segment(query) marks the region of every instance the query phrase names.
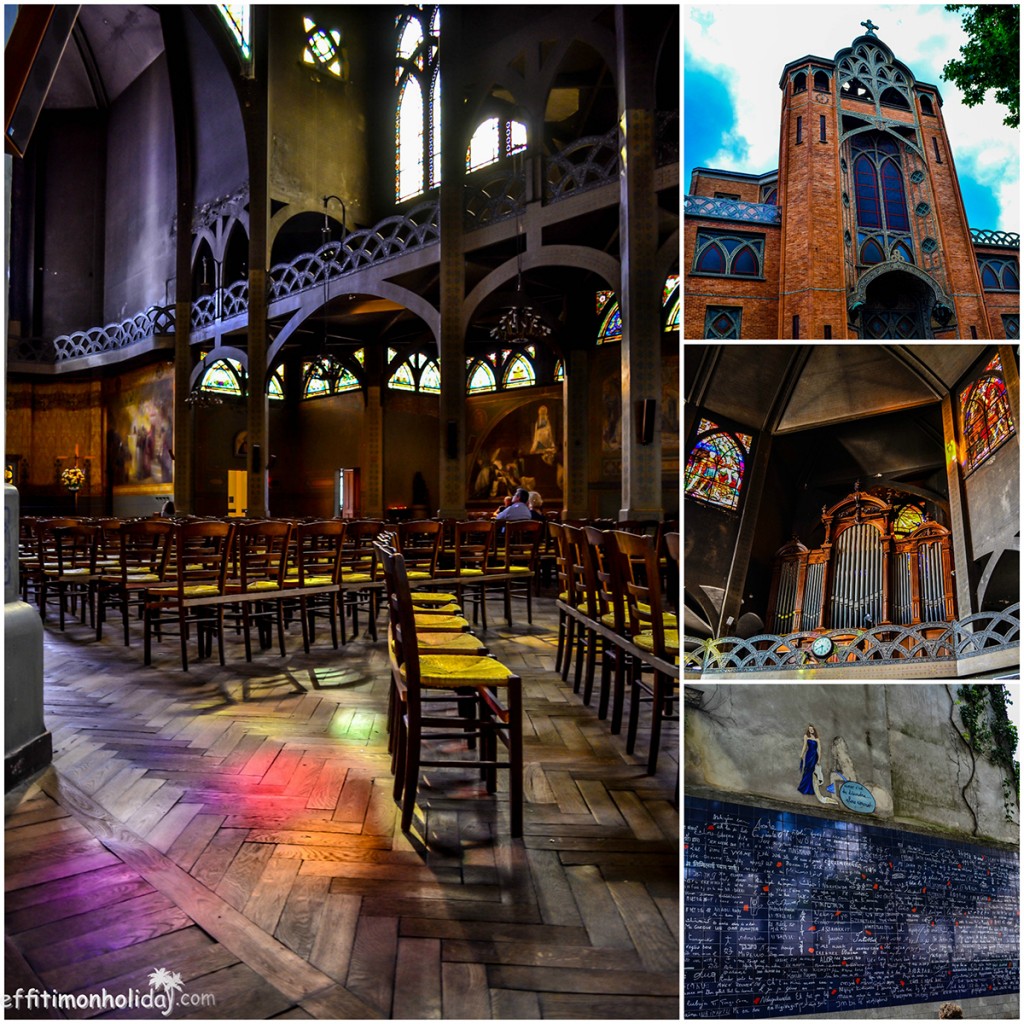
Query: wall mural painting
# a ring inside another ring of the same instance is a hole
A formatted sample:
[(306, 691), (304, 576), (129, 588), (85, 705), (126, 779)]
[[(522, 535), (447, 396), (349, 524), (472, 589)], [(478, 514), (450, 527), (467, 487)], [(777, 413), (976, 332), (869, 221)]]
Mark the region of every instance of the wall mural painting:
[[(663, 474), (678, 474), (680, 449), (679, 426), (679, 358), (665, 358), (662, 365), (662, 382), (661, 399), (657, 410), (658, 426), (661, 433), (662, 459)], [(621, 429), (622, 423), (621, 374), (617, 372), (604, 378), (601, 387), (601, 419), (600, 423), (602, 476), (618, 476), (621, 472)]]
[(145, 493), (155, 487), (162, 487), (173, 482), (173, 368), (162, 364), (116, 379), (107, 400), (107, 452), (108, 478), (120, 493)]
[(1015, 993), (1019, 992), (1019, 865), (1016, 851), (876, 826), (867, 819), (838, 821), (750, 806), (686, 797), (684, 833), (684, 985), (686, 1018), (761, 1018), (857, 1011), (867, 1008)]
[(501, 395), (470, 399), (469, 421), (469, 457), (468, 502), (477, 507), (491, 507), (520, 486), (540, 493), (546, 504), (562, 501), (564, 465), (562, 443), (563, 403), (558, 390), (551, 388), (551, 393), (540, 397), (535, 394), (526, 402)]

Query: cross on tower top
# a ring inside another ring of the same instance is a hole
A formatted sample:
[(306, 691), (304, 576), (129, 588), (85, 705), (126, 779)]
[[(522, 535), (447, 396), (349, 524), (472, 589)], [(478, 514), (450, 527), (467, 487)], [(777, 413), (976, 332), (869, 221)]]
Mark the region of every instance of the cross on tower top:
[(874, 25), (870, 18), (868, 20), (860, 23), (867, 31), (867, 35), (875, 36), (875, 31), (873, 31), (881, 26)]

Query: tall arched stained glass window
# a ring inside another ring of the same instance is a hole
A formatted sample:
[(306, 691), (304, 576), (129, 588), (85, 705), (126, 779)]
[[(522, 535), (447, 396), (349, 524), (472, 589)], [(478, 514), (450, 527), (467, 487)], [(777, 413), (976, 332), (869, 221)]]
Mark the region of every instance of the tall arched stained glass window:
[(597, 345), (622, 341), (621, 309), (614, 292), (610, 290), (598, 290), (596, 298), (597, 315), (601, 318), (597, 336)]
[(903, 174), (900, 164), (900, 148), (895, 139), (880, 132), (874, 131), (853, 136), (850, 149), (854, 155), (854, 183), (857, 212), (857, 224), (861, 227), (903, 232), (909, 231), (909, 219)]
[(696, 442), (688, 457), (685, 480), (685, 493), (687, 497), (731, 510), (738, 507), (745, 468), (752, 441), (749, 435), (727, 431), (708, 419), (702, 419), (699, 424)]
[(1000, 361), (997, 354), (984, 370), (982, 376), (964, 389), (960, 396), (965, 471), (970, 472), (979, 466), (1014, 432), (1014, 428)]
[(565, 374), (564, 361), (560, 358), (556, 363), (554, 371), (554, 380), (557, 382), (562, 382), (565, 378)]
[(440, 152), (441, 127), (440, 82), (438, 59), (438, 46), (440, 27), (440, 8), (436, 5), (421, 5), (399, 15), (396, 21), (397, 46), (396, 51), (396, 200), (400, 201), (422, 193), (440, 182), (441, 167)]
[(526, 126), (520, 122), (492, 117), (480, 123), (472, 137), (466, 155), (466, 170), (471, 171), (487, 166), (526, 148)]
[(285, 369), (284, 364), (280, 364), (272, 373), (268, 382), (267, 389), (267, 397), (272, 400), (282, 401), (285, 399), (284, 388), (284, 377)]
[(663, 308), (665, 312), (665, 332), (678, 332), (680, 328), (680, 309), (679, 276), (671, 273), (666, 279), (663, 291)]

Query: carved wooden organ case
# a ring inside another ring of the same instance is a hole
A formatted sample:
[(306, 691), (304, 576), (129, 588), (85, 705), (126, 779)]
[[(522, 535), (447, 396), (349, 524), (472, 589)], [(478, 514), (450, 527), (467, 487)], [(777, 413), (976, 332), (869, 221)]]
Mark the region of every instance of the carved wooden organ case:
[(778, 635), (811, 630), (847, 629), (859, 630), (882, 625), (908, 626), (921, 623), (952, 621), (955, 617), (952, 552), (949, 529), (927, 519), (902, 538), (894, 534), (896, 509), (878, 497), (856, 490), (822, 513), (825, 538), (821, 547), (811, 551), (795, 539), (776, 553), (769, 602), (769, 630)]

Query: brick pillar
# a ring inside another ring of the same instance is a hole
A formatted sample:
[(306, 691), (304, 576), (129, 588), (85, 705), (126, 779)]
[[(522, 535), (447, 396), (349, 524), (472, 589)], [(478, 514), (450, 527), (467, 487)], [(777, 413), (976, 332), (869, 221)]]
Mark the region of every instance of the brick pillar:
[(462, 249), (464, 153), (460, 129), (465, 116), (461, 95), (458, 55), (461, 51), (461, 7), (445, 7), (443, 35), (444, 42), (440, 49), (440, 71), (444, 85), (441, 91), (442, 115), (442, 177), (439, 192), (439, 257), (441, 394), (439, 403), (440, 517), (463, 518), (466, 509), (465, 348), (462, 318), (465, 292), (465, 263)]
[(590, 516), (588, 478), (590, 360), (587, 351), (575, 348), (568, 351), (565, 358), (565, 379), (563, 383), (563, 435), (564, 439), (563, 518), (586, 518)]
[(645, 16), (640, 8), (618, 5), (615, 9), (616, 26), (618, 93), (620, 116), (620, 243), (621, 283), (619, 291), (623, 330), (621, 346), (622, 384), (622, 497), (619, 519), (662, 518), (660, 430), (655, 429), (650, 444), (639, 444), (638, 408), (645, 399), (661, 403), (661, 282), (657, 274), (657, 200), (654, 185), (654, 104), (650, 54), (646, 52), (643, 29)]

